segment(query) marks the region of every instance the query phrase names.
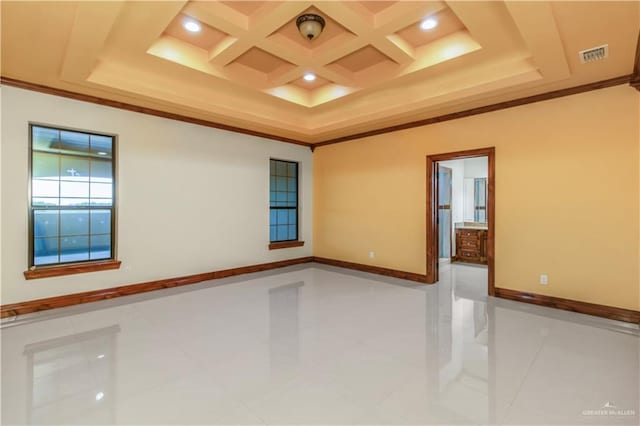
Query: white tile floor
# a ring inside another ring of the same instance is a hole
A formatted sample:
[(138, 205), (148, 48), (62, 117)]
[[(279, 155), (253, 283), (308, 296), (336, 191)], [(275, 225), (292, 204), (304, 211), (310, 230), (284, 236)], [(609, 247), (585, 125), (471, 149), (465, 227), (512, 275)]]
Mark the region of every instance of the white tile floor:
[(488, 424), (639, 424), (639, 340), (637, 327), (591, 317), (486, 297), (486, 269), (456, 264), (443, 268), (439, 285), (428, 286), (316, 265), (298, 267), (226, 280), (224, 285), (202, 284), (54, 311), (8, 324), (2, 329), (2, 424), (15, 424)]

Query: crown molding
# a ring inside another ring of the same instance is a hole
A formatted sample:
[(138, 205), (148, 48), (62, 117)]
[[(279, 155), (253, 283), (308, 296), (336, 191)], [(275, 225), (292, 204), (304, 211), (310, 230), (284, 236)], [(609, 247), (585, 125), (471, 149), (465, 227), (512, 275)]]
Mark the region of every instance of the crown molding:
[(216, 122), (168, 112), (113, 100), (79, 93), (16, 79), (2, 76), (0, 78), (0, 84), (38, 92), (106, 106), (145, 114), (203, 126), (238, 133), (270, 139), (282, 142), (305, 146), (310, 146), (310, 143), (299, 140), (276, 135), (224, 124)]
[(435, 124), (443, 122), (510, 108), (557, 98), (615, 86), (624, 84), (631, 83), (632, 79), (632, 75), (626, 75), (614, 78), (572, 87), (502, 102), (452, 113), (411, 122), (354, 134), (323, 141), (312, 145), (312, 149), (322, 146), (344, 142), (403, 130)]
[(640, 91), (640, 42), (636, 54), (636, 62), (633, 74), (621, 76), (609, 79), (543, 93), (438, 116), (353, 134), (314, 143), (288, 138), (215, 122), (121, 102), (74, 92), (6, 77), (0, 77), (1, 84), (82, 101), (189, 123), (233, 132), (255, 136), (308, 147), (313, 151), (318, 147), (350, 141), (439, 123), (543, 101), (602, 89), (619, 85), (628, 84)]

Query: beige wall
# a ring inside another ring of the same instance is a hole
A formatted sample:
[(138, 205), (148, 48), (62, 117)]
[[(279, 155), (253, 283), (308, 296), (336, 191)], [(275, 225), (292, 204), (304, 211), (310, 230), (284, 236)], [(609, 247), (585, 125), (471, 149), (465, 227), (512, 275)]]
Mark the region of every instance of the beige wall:
[[(425, 273), (426, 226), (425, 221), (426, 155), (493, 146), (496, 150), (496, 286), (631, 309), (639, 309), (639, 216), (639, 107), (637, 91), (625, 85), (423, 127), (318, 148), (314, 154), (314, 255), (419, 273)], [(539, 285), (539, 274), (549, 274), (549, 285)], [(376, 257), (370, 260), (368, 251), (375, 251)]]
[[(425, 159), (427, 155), (495, 145), (497, 166), (496, 286), (634, 309), (640, 308), (640, 208), (640, 94), (627, 85), (316, 149), (314, 156), (304, 148), (2, 86), (2, 135), (0, 155), (2, 193), (0, 199), (2, 304), (294, 257), (316, 255), (425, 274)], [(21, 275), (27, 265), (27, 121), (34, 121), (119, 134), (119, 257), (123, 262), (122, 270), (27, 281)], [(268, 160), (270, 156), (302, 161), (302, 237), (306, 242), (305, 247), (268, 252), (268, 239)], [(180, 200), (166, 209), (154, 195)], [(149, 169), (162, 187), (162, 191), (149, 185)], [(549, 286), (538, 285), (540, 273), (549, 274)], [(232, 214), (223, 207), (232, 203), (243, 215)], [(151, 234), (148, 229), (163, 229), (163, 233)], [(313, 248), (311, 229), (315, 217)], [(368, 257), (369, 250), (376, 253), (374, 260)], [(312, 177), (315, 196), (312, 208)]]
[[(116, 286), (304, 256), (312, 255), (312, 155), (309, 148), (199, 126), (3, 86), (2, 90), (1, 169), (1, 245), (1, 295), (3, 304), (112, 287)], [(27, 281), (22, 277), (28, 261), (28, 121), (118, 134), (118, 257), (122, 262), (122, 269)], [(269, 157), (300, 161), (301, 215), (300, 235), (305, 247), (269, 251)]]

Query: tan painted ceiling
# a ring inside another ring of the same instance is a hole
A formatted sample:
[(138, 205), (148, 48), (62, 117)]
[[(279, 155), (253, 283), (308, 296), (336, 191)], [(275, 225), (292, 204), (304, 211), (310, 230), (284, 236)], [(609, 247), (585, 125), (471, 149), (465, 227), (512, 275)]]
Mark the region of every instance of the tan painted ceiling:
[[(382, 1), (170, 1), (136, 2), (128, 1), (42, 2), (2, 1), (2, 76), (309, 142), (314, 142), (564, 88), (631, 74), (640, 23), (640, 2), (622, 2)], [(295, 18), (306, 11), (323, 15), (327, 26), (318, 39), (309, 42), (296, 31)], [(608, 59), (582, 65), (578, 51), (606, 44), (610, 47)], [(194, 35), (182, 27), (187, 18), (200, 22), (203, 31)], [(437, 18), (438, 27), (424, 32), (418, 26), (425, 17)], [(319, 77), (311, 84), (301, 78), (308, 71)]]

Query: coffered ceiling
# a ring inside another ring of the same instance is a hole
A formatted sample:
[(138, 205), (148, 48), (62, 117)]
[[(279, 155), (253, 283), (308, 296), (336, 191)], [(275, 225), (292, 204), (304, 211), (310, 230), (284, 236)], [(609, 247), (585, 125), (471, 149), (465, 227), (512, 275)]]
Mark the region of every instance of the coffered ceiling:
[[(639, 2), (365, 1), (183, 1), (22, 2), (2, 1), (2, 76), (313, 143), (323, 140), (535, 94), (631, 74), (640, 23)], [(294, 21), (303, 13), (320, 14), (326, 21), (324, 32), (312, 42), (300, 36)], [(608, 43), (609, 55), (605, 60), (581, 64), (578, 51)], [(186, 22), (197, 22), (201, 31), (193, 33), (185, 28)], [(424, 31), (420, 25), (428, 17), (438, 25)], [(317, 78), (309, 83), (302, 77), (312, 72)]]

